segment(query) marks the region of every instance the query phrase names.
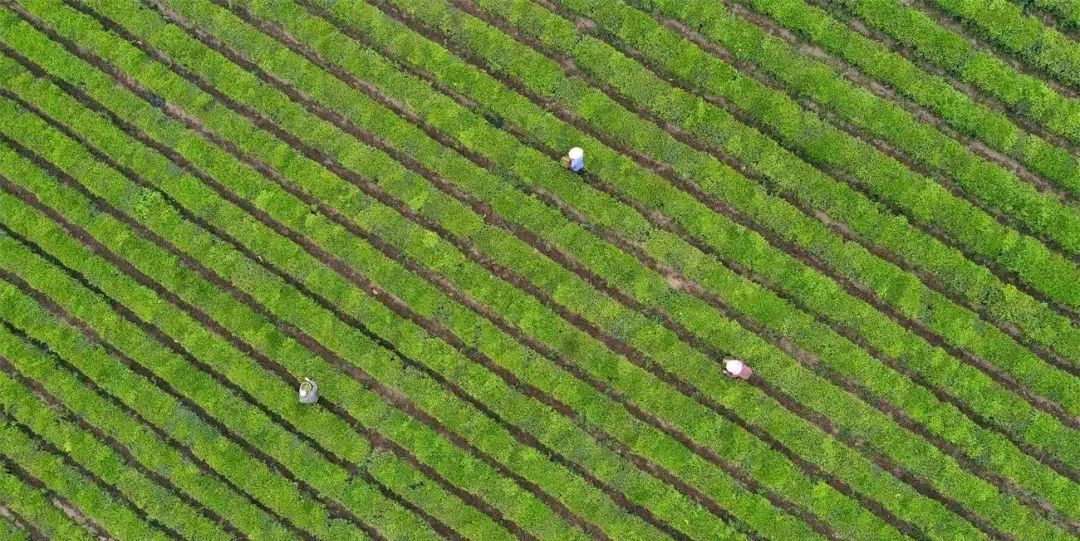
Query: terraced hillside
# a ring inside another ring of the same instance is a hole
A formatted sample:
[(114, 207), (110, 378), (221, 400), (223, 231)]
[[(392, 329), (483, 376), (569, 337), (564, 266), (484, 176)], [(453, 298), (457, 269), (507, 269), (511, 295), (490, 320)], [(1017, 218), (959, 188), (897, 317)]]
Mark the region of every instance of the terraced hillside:
[[(1080, 532), (1080, 0), (0, 0), (0, 536), (6, 539), (117, 540), (594, 539), (1067, 540)], [(575, 175), (559, 163), (573, 146), (585, 148), (587, 168)], [(726, 377), (723, 360), (744, 359), (755, 371), (747, 381)], [(299, 405), (296, 388), (308, 376), (320, 385), (317, 404)]]

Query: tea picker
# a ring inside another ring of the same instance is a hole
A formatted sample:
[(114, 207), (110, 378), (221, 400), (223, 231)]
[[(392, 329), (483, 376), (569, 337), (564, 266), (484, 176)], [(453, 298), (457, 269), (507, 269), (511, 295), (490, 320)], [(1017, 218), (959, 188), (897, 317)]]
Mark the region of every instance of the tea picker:
[(309, 378), (304, 378), (299, 387), (299, 402), (302, 404), (312, 404), (318, 402), (318, 387), (316, 383)]
[(574, 147), (569, 150), (566, 156), (561, 157), (561, 164), (574, 172), (581, 172), (584, 168), (584, 150), (578, 147)]
[(727, 359), (725, 362), (725, 371), (730, 377), (747, 380), (752, 376), (752, 370), (742, 361), (735, 359)]

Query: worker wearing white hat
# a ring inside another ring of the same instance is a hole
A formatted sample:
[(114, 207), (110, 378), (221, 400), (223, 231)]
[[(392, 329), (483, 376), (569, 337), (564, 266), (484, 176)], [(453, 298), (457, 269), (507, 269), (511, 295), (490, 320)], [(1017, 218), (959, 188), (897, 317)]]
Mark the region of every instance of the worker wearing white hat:
[(582, 171), (585, 165), (584, 160), (584, 153), (583, 148), (575, 147), (570, 149), (567, 155), (569, 162), (568, 166), (571, 171), (576, 172)]
[(729, 359), (725, 361), (725, 372), (732, 377), (746, 380), (750, 378), (752, 374), (752, 370), (742, 361), (734, 359)]

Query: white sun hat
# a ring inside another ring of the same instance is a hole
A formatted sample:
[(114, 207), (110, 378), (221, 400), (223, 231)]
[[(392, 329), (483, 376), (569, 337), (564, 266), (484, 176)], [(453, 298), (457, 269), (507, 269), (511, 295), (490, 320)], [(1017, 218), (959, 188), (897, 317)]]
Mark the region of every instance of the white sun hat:
[(579, 171), (584, 168), (584, 153), (583, 148), (575, 147), (570, 149), (567, 156), (570, 160), (570, 169), (575, 172)]
[(725, 369), (730, 375), (734, 376), (738, 376), (742, 371), (745, 365), (742, 361), (734, 359), (729, 359), (725, 361)]

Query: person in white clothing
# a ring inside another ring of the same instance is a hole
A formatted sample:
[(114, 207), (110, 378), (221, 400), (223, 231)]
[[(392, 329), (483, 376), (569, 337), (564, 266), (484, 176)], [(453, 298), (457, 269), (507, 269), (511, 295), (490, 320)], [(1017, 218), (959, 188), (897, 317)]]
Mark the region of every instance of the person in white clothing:
[(571, 148), (567, 155), (562, 160), (563, 164), (569, 169), (574, 172), (579, 172), (584, 169), (584, 150), (578, 147)]
[(752, 370), (744, 362), (734, 359), (729, 359), (725, 361), (725, 372), (731, 377), (747, 380), (752, 376)]

